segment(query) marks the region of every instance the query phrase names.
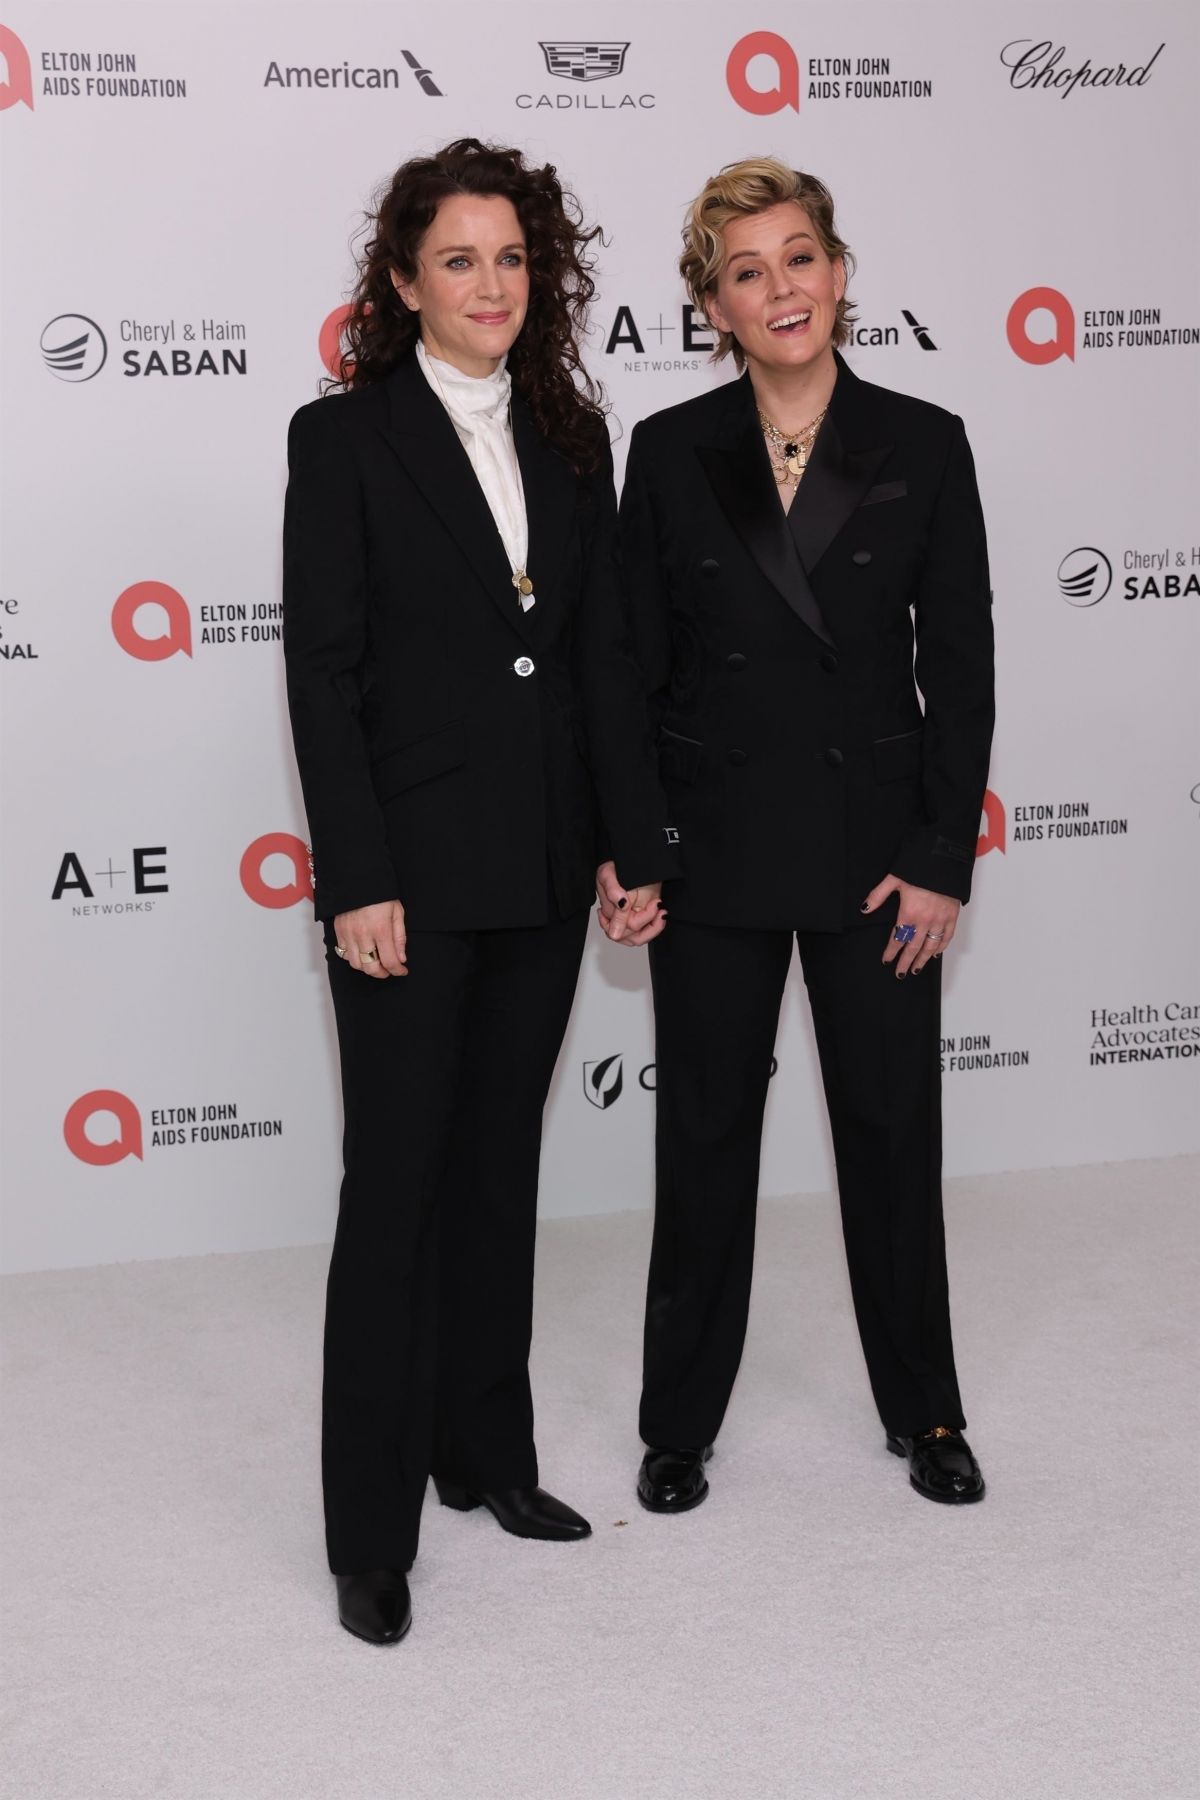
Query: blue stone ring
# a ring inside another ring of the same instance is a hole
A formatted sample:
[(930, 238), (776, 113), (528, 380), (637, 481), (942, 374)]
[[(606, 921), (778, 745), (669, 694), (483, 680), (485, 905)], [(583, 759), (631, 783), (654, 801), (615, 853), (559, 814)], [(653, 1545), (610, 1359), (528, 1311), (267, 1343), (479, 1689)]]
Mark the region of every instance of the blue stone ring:
[(894, 940), (904, 945), (911, 944), (916, 938), (916, 927), (911, 924), (896, 925), (893, 934)]

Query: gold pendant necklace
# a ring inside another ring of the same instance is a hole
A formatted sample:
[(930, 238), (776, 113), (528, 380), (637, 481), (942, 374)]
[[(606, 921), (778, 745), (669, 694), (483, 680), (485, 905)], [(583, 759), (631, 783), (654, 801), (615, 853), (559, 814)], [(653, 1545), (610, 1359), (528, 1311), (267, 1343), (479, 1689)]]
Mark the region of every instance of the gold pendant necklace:
[(778, 484), (796, 487), (805, 471), (820, 425), (828, 409), (828, 405), (799, 432), (791, 433), (783, 431), (760, 410), (757, 415), (766, 435), (774, 473)]
[(520, 606), (523, 611), (529, 610), (534, 605), (532, 580), (528, 576), (523, 566), (515, 570), (511, 578), (512, 583), (518, 595)]

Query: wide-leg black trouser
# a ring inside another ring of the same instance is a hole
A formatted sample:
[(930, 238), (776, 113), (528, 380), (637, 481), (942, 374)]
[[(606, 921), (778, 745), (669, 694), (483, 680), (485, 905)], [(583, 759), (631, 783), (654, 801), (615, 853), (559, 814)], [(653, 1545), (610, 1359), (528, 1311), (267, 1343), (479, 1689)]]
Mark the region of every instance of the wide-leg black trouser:
[[(715, 1439), (741, 1359), (750, 1297), (762, 1123), (779, 1010), (792, 952), (792, 933), (697, 925), (675, 917), (650, 949), (657, 1036), (657, 1195), (646, 1317), (640, 1433), (648, 1444), (701, 1447)], [(796, 933), (813, 1019), (834, 1146), (843, 1228), (854, 1306), (874, 1398), (886, 1429), (905, 1436), (939, 1424), (963, 1427), (951, 1337), (941, 1195), (940, 1044), (940, 962), (900, 981), (881, 959), (890, 927), (872, 923), (840, 933)]]
[(475, 1489), (502, 1489), (538, 1481), (528, 1363), (542, 1112), (574, 997), (589, 914), (537, 928), (470, 932), (412, 932), (408, 939), (409, 976), (379, 981), (328, 955), (339, 1042), (344, 1106), (344, 1178), (328, 1280), (324, 1352), (322, 1463), (328, 1557), (334, 1573), (410, 1567), (416, 1554), (422, 1503), (430, 1471)]

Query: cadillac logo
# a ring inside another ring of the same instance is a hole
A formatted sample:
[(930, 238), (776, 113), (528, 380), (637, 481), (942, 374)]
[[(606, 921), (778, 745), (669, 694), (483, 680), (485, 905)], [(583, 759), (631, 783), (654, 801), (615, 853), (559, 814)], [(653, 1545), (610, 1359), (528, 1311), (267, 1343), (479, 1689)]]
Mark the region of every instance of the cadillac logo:
[(542, 42), (540, 46), (544, 54), (548, 73), (556, 77), (582, 82), (588, 82), (606, 79), (622, 73), (629, 42)]

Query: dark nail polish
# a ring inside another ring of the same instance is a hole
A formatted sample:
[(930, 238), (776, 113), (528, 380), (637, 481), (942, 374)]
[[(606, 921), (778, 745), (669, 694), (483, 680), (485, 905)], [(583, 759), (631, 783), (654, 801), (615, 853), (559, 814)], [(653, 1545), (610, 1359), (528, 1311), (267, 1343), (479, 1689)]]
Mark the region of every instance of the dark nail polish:
[(627, 905), (627, 899), (623, 897), (616, 902), (619, 909), (625, 909)]
[(860, 912), (865, 913), (869, 910), (869, 902), (864, 901), (860, 907)]
[(904, 971), (897, 971), (897, 980), (902, 980), (906, 978), (906, 975)]

